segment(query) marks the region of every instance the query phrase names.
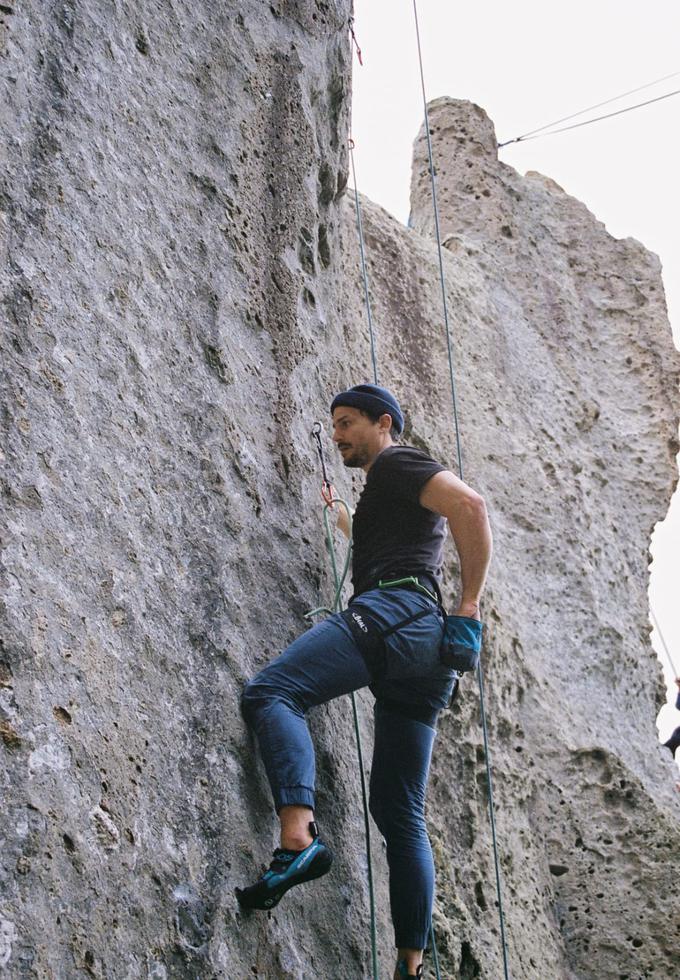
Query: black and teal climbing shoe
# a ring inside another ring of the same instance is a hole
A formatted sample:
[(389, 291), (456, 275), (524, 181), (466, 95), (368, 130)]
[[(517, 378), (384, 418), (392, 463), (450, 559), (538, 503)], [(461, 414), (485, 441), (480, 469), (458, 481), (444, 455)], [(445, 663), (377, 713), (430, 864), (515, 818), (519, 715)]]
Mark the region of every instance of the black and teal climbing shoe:
[(268, 869), (256, 883), (248, 887), (234, 889), (241, 908), (268, 911), (275, 907), (290, 888), (325, 875), (330, 870), (333, 860), (332, 851), (319, 839), (317, 825), (312, 822), (309, 828), (314, 838), (311, 844), (299, 852), (277, 848), (274, 852), (273, 859)]
[(417, 967), (417, 971), (415, 975), (408, 973), (408, 969), (405, 960), (400, 960), (397, 964), (397, 969), (400, 980), (422, 980), (423, 974), (423, 967), (422, 963)]

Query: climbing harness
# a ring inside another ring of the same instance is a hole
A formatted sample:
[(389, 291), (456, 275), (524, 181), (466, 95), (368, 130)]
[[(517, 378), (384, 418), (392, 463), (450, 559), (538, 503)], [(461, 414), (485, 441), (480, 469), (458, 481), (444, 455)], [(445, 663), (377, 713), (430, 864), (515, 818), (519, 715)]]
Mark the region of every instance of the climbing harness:
[[(444, 321), (446, 332), (451, 391), (460, 479), (464, 479), (460, 434), (459, 430), (456, 391), (451, 338), (450, 334), (444, 270), (436, 187), (435, 171), (429, 122), (418, 17), (417, 0), (413, 0), (415, 26), (424, 114), (424, 122), (427, 141), (431, 188), (442, 297)], [(504, 974), (505, 980), (510, 979), (501, 883), (500, 866), (495, 821), (495, 814), (488, 734), (484, 698), (484, 691), (481, 658), (476, 667), (480, 699), (480, 712), (482, 724), (487, 780), (489, 795), (489, 810), (495, 872)]]
[(384, 589), (404, 587), (413, 589), (420, 592), (439, 605), (441, 604), (438, 596), (424, 586), (415, 575), (410, 577), (401, 578), (394, 580), (379, 580), (378, 584), (378, 588)]
[[(415, 575), (403, 578), (388, 581), (380, 580), (377, 587), (382, 589), (397, 588), (406, 588), (415, 590), (425, 595), (439, 607), (444, 621), (444, 633), (440, 650), (440, 658), (442, 663), (456, 671), (459, 679), (463, 673), (477, 670), (481, 650), (482, 638), (482, 623), (472, 618), (458, 615), (447, 615), (443, 607), (440, 595), (434, 593), (422, 584)], [(421, 613), (395, 625), (387, 633), (383, 633), (382, 638), (425, 614)]]

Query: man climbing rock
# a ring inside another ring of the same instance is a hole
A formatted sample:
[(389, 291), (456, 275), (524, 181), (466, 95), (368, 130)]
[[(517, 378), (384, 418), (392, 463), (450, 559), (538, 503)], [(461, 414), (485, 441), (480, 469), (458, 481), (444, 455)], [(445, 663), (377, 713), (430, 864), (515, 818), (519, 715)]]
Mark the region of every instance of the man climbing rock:
[(398, 959), (394, 979), (421, 976), (423, 951), (428, 942), (434, 890), (434, 866), (424, 818), (425, 795), (438, 714), (449, 703), (458, 675), (443, 652), (444, 616), (439, 599), (439, 580), (447, 520), (460, 558), (461, 596), (451, 625), (470, 635), (480, 636), (479, 603), (491, 554), (491, 533), (483, 499), (447, 469), (417, 449), (394, 444), (404, 426), (403, 413), (393, 393), (376, 385), (362, 384), (341, 393), (332, 402), (333, 437), (346, 467), (363, 468), (367, 478), (353, 518), (353, 597), (348, 608), (308, 630), (246, 685), (242, 700), (243, 715), (256, 734), (281, 826), (281, 843), (267, 872), (252, 885), (236, 891), (243, 908), (272, 909), (289, 888), (328, 873), (332, 862), (332, 852), (320, 838), (314, 818), (315, 790), (314, 752), (305, 717), (308, 708), (369, 685), (375, 696), (375, 741), (370, 783), (370, 811), (386, 842), (390, 879), (390, 897)]
[[(674, 758), (678, 748), (680, 745), (680, 726), (677, 726), (668, 740), (664, 744), (672, 753)], [(680, 677), (676, 677), (675, 683), (678, 688), (678, 692), (676, 696), (676, 701), (675, 705), (676, 709), (680, 710)]]

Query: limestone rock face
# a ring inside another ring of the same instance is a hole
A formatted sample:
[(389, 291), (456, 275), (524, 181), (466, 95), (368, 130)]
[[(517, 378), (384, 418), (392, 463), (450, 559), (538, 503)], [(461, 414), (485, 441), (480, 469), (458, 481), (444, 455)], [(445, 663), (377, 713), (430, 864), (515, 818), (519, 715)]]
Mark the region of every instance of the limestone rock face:
[[(523, 177), (498, 162), (494, 128), (481, 108), (443, 98), (430, 107), (466, 478), (488, 499), (497, 549), (486, 603), (488, 696), (512, 971), (514, 976), (660, 977), (673, 975), (672, 952), (680, 919), (677, 830), (679, 810), (670, 757), (657, 741), (655, 718), (663, 696), (660, 668), (649, 642), (648, 547), (653, 525), (664, 517), (677, 474), (678, 356), (672, 345), (658, 259), (636, 242), (614, 240), (583, 206), (537, 173)], [(435, 262), (422, 248), (418, 233), (430, 238), (434, 230), (426, 142), (422, 131), (415, 145), (410, 223), (416, 232), (396, 233), (375, 209), (367, 209), (376, 284), (375, 313), (382, 330), (386, 379), (399, 388), (411, 410), (411, 435), (455, 463), (443, 325)], [(445, 854), (454, 854), (455, 915), (442, 887), (440, 912), (452, 925), (453, 966), (473, 957), (484, 976), (500, 976), (493, 893), (475, 693), (471, 684), (456, 711), (442, 726), (430, 812)]]
[[(264, 777), (237, 708), (242, 683), (305, 627), (303, 613), (331, 593), (317, 496), (320, 478), (309, 431), (336, 389), (370, 376), (352, 209), (344, 200), (349, 72), (346, 1), (103, 4), (88, 0), (25, 0), (0, 12), (5, 160), (0, 195), (3, 409), (0, 700), (0, 972), (11, 978), (365, 977), (370, 971), (365, 861), (351, 713), (345, 700), (312, 712), (319, 783), (318, 816), (338, 856), (333, 874), (285, 900), (270, 918), (239, 915), (232, 892), (268, 859), (276, 830)], [(522, 177), (497, 163), (492, 126), (477, 107), (445, 100), (432, 107), (467, 479), (488, 497), (498, 548), (484, 614), (489, 627), (485, 665), (511, 969), (514, 978), (660, 978), (673, 975), (678, 809), (669, 762), (658, 748), (653, 723), (661, 686), (646, 615), (647, 551), (652, 525), (664, 515), (674, 481), (677, 358), (671, 345), (657, 260), (636, 243), (614, 241), (583, 207), (542, 177)], [(365, 201), (365, 220), (381, 379), (395, 387), (407, 408), (409, 440), (454, 465), (446, 355), (421, 139), (414, 164), (413, 231)], [(439, 880), (435, 919), (444, 977), (501, 976), (477, 694), (469, 680), (452, 711), (442, 717), (428, 802)], [(373, 831), (381, 970), (390, 973), (392, 952), (383, 850)], [(370, 761), (371, 697), (358, 698), (365, 753)], [(333, 462), (337, 486), (350, 496), (362, 483)], [(455, 561), (448, 555), (447, 589), (455, 590)]]
[[(274, 821), (237, 706), (242, 682), (304, 627), (303, 611), (317, 604), (323, 557), (309, 406), (324, 406), (335, 377), (318, 354), (336, 317), (339, 196), (346, 182), (349, 74), (348, 2), (102, 3), (97, 0), (28, 0), (1, 10), (3, 163), (0, 194), (3, 405), (3, 543), (0, 684), (2, 768), (0, 930), (0, 972), (11, 977), (190, 977), (299, 976), (312, 959), (320, 976), (332, 976), (348, 933), (347, 973), (359, 974), (356, 957), (364, 957), (364, 880), (359, 845), (338, 862), (338, 881), (308, 902), (294, 901), (283, 919), (239, 921), (233, 893), (272, 853)], [(333, 708), (319, 714), (328, 832), (356, 802), (358, 788), (333, 800), (332, 778), (345, 770), (342, 736), (331, 756)], [(355, 831), (344, 818), (341, 840)]]
[[(664, 978), (671, 976), (680, 903), (676, 878), (678, 802), (671, 757), (658, 743), (654, 719), (664, 695), (660, 667), (649, 642), (647, 592), (650, 533), (664, 515), (675, 483), (678, 359), (667, 322), (658, 260), (634, 241), (618, 242), (578, 203), (542, 177), (522, 177), (497, 161), (492, 125), (478, 107), (449, 100), (431, 106), (446, 248), (444, 254), (465, 477), (487, 499), (495, 538), (495, 556), (484, 606), (486, 694), (511, 976), (526, 978)], [(421, 232), (402, 229), (385, 212), (365, 200), (363, 209), (381, 380), (399, 391), (408, 410), (405, 438), (456, 468), (456, 450), (436, 250), (420, 236), (433, 232), (424, 138), (416, 143), (411, 221)], [(445, 977), (503, 976), (478, 695), (474, 680), (466, 678), (461, 696), (440, 722), (427, 809), (439, 875), (435, 917)], [(459, 144), (440, 135), (468, 130), (473, 148), (483, 140), (487, 149), (476, 179)], [(493, 199), (513, 201), (514, 238), (478, 231), (509, 223)], [(353, 256), (346, 272), (357, 321), (363, 317), (361, 287)], [(370, 364), (365, 328), (350, 357)], [(449, 594), (455, 597), (456, 563), (452, 552), (447, 563)], [(470, 208), (464, 195), (477, 193), (477, 219)]]

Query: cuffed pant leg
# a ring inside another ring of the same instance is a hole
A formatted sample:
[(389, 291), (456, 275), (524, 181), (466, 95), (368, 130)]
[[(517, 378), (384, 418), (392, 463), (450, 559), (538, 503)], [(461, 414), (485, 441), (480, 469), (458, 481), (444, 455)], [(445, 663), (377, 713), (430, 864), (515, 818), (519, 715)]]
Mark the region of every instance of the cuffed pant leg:
[(306, 632), (247, 684), (242, 697), (242, 709), (244, 716), (256, 735), (277, 811), (283, 806), (294, 804), (314, 807), (315, 773), (314, 751), (305, 716), (308, 709), (370, 684), (370, 676), (363, 658), (345, 624), (333, 615)]
[(378, 700), (375, 707), (375, 743), (370, 787), (371, 811), (386, 842), (389, 871), (391, 910), (395, 933), (395, 945), (399, 948), (423, 949), (428, 945), (434, 890), (434, 865), (424, 817), (424, 807), (430, 761), (436, 730), (428, 725), (388, 710)]

